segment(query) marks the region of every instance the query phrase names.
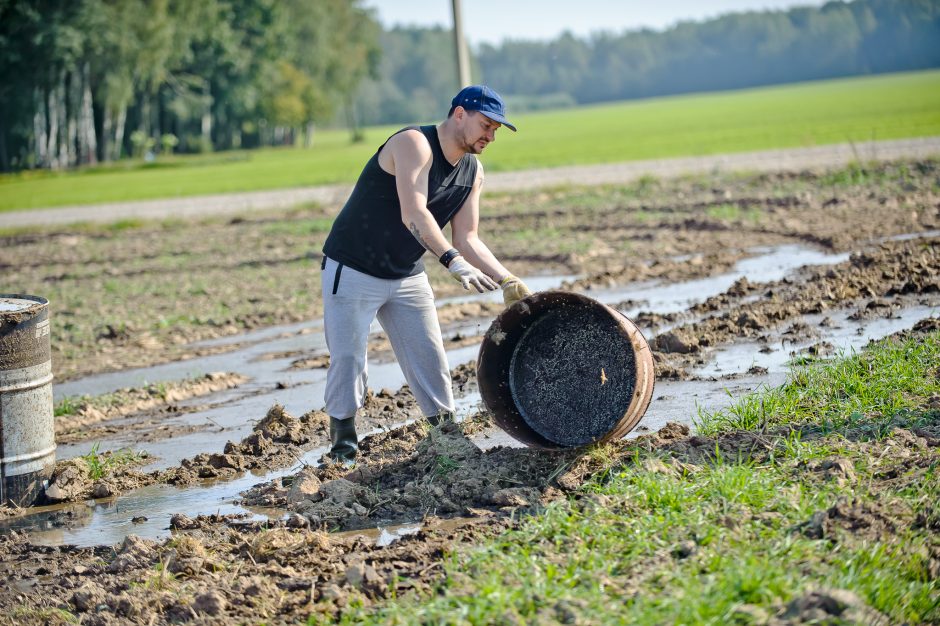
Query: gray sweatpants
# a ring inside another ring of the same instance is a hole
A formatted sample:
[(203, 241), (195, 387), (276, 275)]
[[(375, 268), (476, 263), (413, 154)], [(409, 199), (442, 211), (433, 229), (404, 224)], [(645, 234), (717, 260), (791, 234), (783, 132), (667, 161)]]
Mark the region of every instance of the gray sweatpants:
[(363, 403), (367, 384), (367, 343), (371, 324), (376, 317), (387, 335), (407, 381), (424, 415), (431, 416), (446, 411), (454, 411), (453, 391), (432, 291), (426, 273), (401, 279), (381, 279), (357, 271), (347, 266), (342, 266), (337, 278), (338, 262), (327, 258), (321, 275), (325, 334), (330, 357), (325, 394), (325, 410), (332, 418), (345, 419), (354, 416)]

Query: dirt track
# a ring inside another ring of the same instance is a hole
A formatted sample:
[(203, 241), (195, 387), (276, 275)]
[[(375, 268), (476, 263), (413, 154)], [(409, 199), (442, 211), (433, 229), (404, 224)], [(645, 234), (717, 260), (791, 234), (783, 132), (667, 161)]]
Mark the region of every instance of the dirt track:
[[(599, 165), (573, 166), (516, 172), (494, 172), (487, 175), (487, 192), (504, 192), (574, 185), (628, 184), (644, 176), (671, 177), (682, 175), (741, 171), (762, 172), (797, 171), (822, 167), (840, 167), (852, 162), (875, 162), (907, 158), (923, 158), (940, 153), (940, 137), (793, 148), (733, 154), (640, 161)], [(0, 228), (138, 219), (191, 218), (238, 214), (259, 210), (286, 208), (312, 202), (330, 205), (343, 202), (352, 188), (349, 184), (316, 187), (204, 196), (192, 198), (165, 199), (86, 206), (72, 206), (0, 213)]]

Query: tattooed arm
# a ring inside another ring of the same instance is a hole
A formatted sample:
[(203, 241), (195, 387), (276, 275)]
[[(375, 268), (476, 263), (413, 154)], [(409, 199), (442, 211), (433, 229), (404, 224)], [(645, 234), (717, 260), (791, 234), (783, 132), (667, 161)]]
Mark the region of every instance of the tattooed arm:
[(428, 177), (433, 158), (432, 151), (425, 137), (418, 130), (408, 130), (393, 136), (379, 155), (379, 164), (386, 171), (395, 175), (398, 194), (401, 202), (402, 221), (412, 234), (426, 250), (438, 257), (451, 248), (450, 244), (427, 207), (428, 193)]

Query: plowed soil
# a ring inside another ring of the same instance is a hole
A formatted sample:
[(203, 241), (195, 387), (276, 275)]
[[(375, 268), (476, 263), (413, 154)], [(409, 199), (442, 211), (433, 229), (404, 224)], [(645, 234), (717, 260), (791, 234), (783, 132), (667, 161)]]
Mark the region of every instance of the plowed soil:
[[(0, 536), (0, 624), (50, 623), (57, 607), (81, 618), (82, 624), (304, 622), (311, 614), (332, 620), (351, 602), (363, 604), (433, 586), (442, 577), (442, 562), (456, 546), (499, 533), (558, 498), (587, 497), (577, 490), (589, 478), (633, 459), (636, 450), (660, 450), (669, 461), (656, 471), (673, 472), (707, 462), (716, 454), (763, 463), (795, 428), (804, 441), (827, 436), (810, 425), (759, 433), (739, 432), (712, 438), (695, 435), (683, 424), (670, 424), (655, 433), (593, 449), (552, 451), (499, 447), (483, 451), (471, 440), (492, 423), (484, 410), (461, 423), (432, 427), (422, 421), (408, 388), (370, 391), (359, 430), (384, 429), (362, 442), (361, 462), (354, 468), (310, 466), (242, 494), (244, 504), (286, 510), (277, 521), (255, 522), (234, 516), (174, 517), (172, 537), (155, 542), (131, 536), (119, 545), (88, 548), (34, 546), (28, 533), (7, 532)], [(581, 292), (651, 280), (669, 283), (724, 273), (760, 246), (799, 243), (825, 252), (852, 252), (847, 261), (822, 269), (809, 267), (778, 281), (755, 283), (742, 280), (723, 293), (674, 314), (645, 309), (635, 321), (662, 331), (650, 337), (659, 379), (684, 379), (718, 347), (741, 341), (765, 341), (772, 331), (812, 338), (818, 332), (803, 317), (851, 308), (858, 319), (877, 319), (914, 305), (940, 306), (940, 236), (940, 171), (938, 161), (926, 160), (817, 172), (646, 180), (632, 186), (497, 195), (486, 200), (479, 231), (499, 258), (517, 275), (579, 275), (563, 287)], [(9, 292), (34, 292), (42, 286), (53, 305), (53, 364), (59, 380), (233, 349), (229, 346), (194, 347), (191, 342), (318, 316), (319, 249), (335, 205), (230, 220), (69, 231), (24, 232), (0, 237), (0, 269), (18, 268)], [(206, 480), (227, 480), (251, 470), (294, 467), (299, 456), (328, 442), (327, 418), (317, 406), (296, 417), (273, 405), (247, 438), (195, 456), (168, 470), (147, 473), (129, 464), (97, 478), (82, 459), (59, 463), (53, 485), (58, 502), (107, 497), (148, 483), (187, 485)], [(874, 540), (920, 522), (899, 510), (859, 508), (847, 501), (814, 515), (798, 530), (808, 536)], [(875, 456), (903, 448), (898, 469), (867, 489), (896, 490), (896, 476), (920, 475), (939, 461), (940, 429), (896, 430), (882, 441), (842, 432), (850, 444)], [(177, 399), (128, 395), (126, 402), (75, 410), (60, 420), (56, 431), (68, 438), (96, 437), (116, 417), (149, 410), (154, 420)], [(483, 331), (500, 306), (473, 302), (442, 307), (441, 320), (452, 346), (473, 344), (479, 337), (453, 336), (447, 329), (478, 320)], [(411, 533), (388, 545), (376, 545), (368, 530), (392, 524), (411, 525)], [(474, 390), (475, 366), (467, 362), (451, 370), (458, 394)], [(850, 470), (834, 456), (808, 470), (829, 481)], [(295, 368), (325, 368), (327, 357), (314, 351), (292, 354)], [(438, 297), (461, 294), (445, 273), (428, 267)], [(219, 374), (199, 383), (204, 393), (244, 383)], [(922, 320), (912, 332), (927, 333), (940, 327), (935, 317)], [(372, 353), (392, 357), (385, 338), (372, 341)]]

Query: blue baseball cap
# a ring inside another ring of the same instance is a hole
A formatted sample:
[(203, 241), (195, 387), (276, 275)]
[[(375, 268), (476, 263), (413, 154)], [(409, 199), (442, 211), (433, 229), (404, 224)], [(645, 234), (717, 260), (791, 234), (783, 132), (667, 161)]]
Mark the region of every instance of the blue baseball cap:
[(502, 98), (495, 90), (483, 85), (472, 85), (462, 89), (453, 99), (451, 105), (453, 107), (460, 106), (467, 110), (478, 111), (494, 121), (498, 122), (515, 132), (517, 128), (505, 118), (505, 105)]

